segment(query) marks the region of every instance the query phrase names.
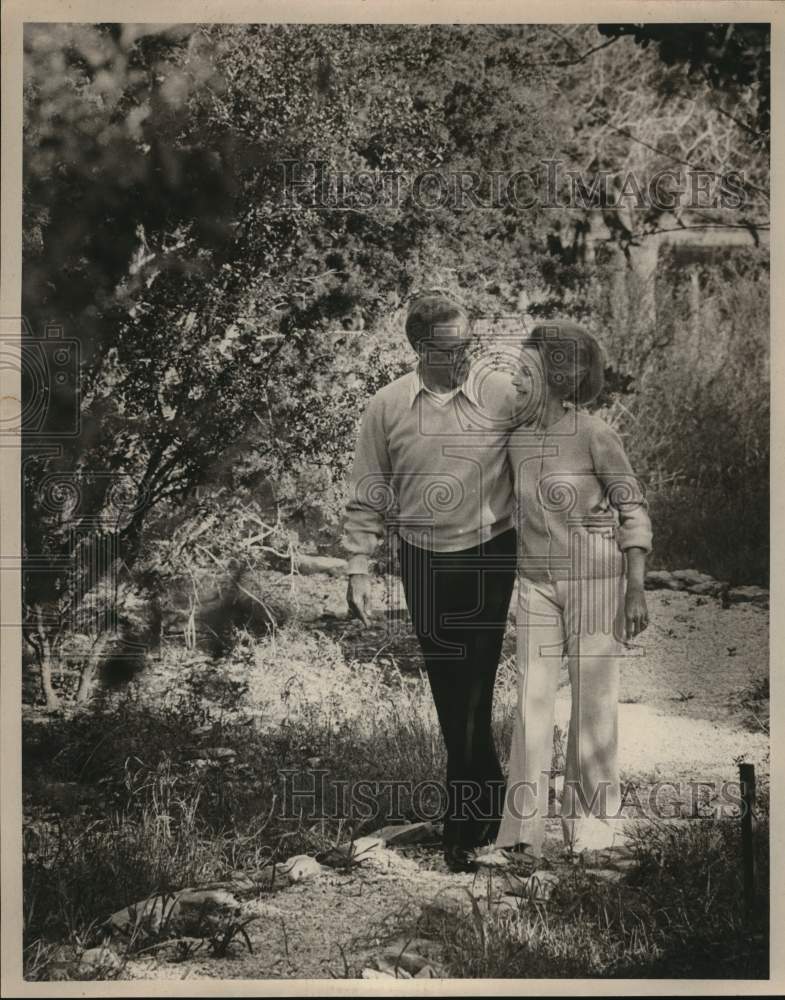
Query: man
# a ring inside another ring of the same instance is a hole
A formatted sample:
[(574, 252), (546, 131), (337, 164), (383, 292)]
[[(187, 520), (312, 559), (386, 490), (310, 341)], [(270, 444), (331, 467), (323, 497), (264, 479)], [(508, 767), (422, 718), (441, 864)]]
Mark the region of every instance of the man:
[(418, 637), (447, 752), (447, 806), (443, 837), (445, 860), (452, 871), (473, 871), (473, 849), (494, 839), (503, 807), (504, 780), (491, 735), (492, 696), (515, 575), (516, 553), (512, 482), (506, 459), (507, 438), (515, 417), (514, 392), (508, 377), (469, 363), (471, 336), (469, 317), (457, 303), (440, 292), (425, 293), (412, 303), (406, 321), (407, 338), (420, 358), (417, 368), (384, 387), (370, 399), (360, 428), (345, 519), (344, 544), (349, 557), (347, 599), (350, 611), (368, 625), (371, 602), (370, 558), (386, 530), (396, 537), (406, 602)]

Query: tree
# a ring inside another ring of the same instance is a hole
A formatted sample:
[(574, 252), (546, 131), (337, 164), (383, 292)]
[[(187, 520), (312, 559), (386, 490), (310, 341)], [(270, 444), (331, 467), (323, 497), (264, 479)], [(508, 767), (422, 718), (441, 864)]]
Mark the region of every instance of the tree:
[[(167, 26), (149, 31), (131, 26), (35, 25), (27, 30), (24, 309), (38, 343), (46, 323), (56, 322), (79, 341), (81, 404), (78, 432), (52, 455), (47, 436), (71, 401), (66, 392), (52, 394), (48, 424), (25, 437), (26, 551), (51, 561), (43, 572), (25, 573), (26, 633), (41, 661), (57, 659), (50, 639), (97, 584), (90, 560), (77, 558), (102, 530), (114, 541), (109, 576), (134, 567), (143, 548), (143, 530), (155, 510), (174, 508), (215, 475), (238, 442), (250, 442), (261, 458), (256, 471), (270, 476), (288, 456), (318, 456), (333, 477), (340, 475), (359, 402), (385, 364), (378, 349), (376, 367), (362, 371), (367, 349), (341, 351), (336, 330), (370, 330), (419, 284), (440, 281), (471, 291), (476, 309), (513, 303), (519, 286), (536, 272), (540, 214), (510, 207), (491, 213), (471, 200), (457, 205), (421, 181), (478, 177), (478, 195), (485, 196), (491, 173), (534, 164), (556, 141), (534, 70), (521, 57), (522, 27), (491, 35), (451, 26)], [(70, 481), (76, 501), (51, 507), (44, 488), (56, 475)], [(403, 190), (390, 199), (373, 188), (387, 172), (404, 178)], [(322, 180), (347, 175), (350, 200), (323, 193)], [(363, 378), (351, 395), (344, 385), (350, 371)], [(371, 194), (354, 189), (358, 177), (371, 184)], [(314, 424), (314, 401), (328, 419)]]

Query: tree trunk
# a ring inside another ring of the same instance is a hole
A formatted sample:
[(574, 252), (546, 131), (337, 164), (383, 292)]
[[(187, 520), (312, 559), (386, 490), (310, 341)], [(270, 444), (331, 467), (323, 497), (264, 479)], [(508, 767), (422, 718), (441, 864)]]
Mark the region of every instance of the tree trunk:
[(106, 633), (98, 638), (93, 645), (90, 654), (83, 664), (76, 696), (76, 704), (81, 705), (86, 705), (93, 696), (101, 661), (103, 657), (110, 635)]
[(47, 634), (47, 630), (44, 623), (43, 608), (39, 603), (32, 607), (32, 615), (35, 626), (25, 633), (28, 642), (34, 652), (39, 669), (42, 693), (46, 705), (47, 711), (54, 711), (60, 708), (60, 700), (54, 689), (52, 681), (52, 664), (53, 660), (52, 643)]
[(47, 711), (57, 711), (60, 707), (60, 700), (54, 689), (52, 682), (52, 654), (48, 640), (45, 645), (41, 650), (38, 656), (43, 697), (44, 697)]

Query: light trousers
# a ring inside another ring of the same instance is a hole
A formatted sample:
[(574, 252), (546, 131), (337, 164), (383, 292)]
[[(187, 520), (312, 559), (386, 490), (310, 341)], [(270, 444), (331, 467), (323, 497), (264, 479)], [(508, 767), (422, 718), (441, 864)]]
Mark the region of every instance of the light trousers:
[(517, 613), (517, 698), (504, 809), (496, 845), (505, 848), (524, 842), (535, 855), (542, 852), (552, 764), (555, 702), (563, 656), (567, 657), (572, 699), (561, 810), (563, 837), (575, 849), (609, 847), (619, 832), (620, 793), (618, 766), (618, 687), (623, 645), (625, 576), (619, 576), (539, 582), (520, 577)]

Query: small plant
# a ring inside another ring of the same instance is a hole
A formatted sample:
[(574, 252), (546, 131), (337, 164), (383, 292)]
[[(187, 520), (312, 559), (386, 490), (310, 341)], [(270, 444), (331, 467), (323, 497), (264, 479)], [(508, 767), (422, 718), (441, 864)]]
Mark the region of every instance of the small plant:
[(225, 957), (233, 941), (237, 938), (241, 938), (252, 955), (253, 949), (246, 928), (259, 917), (253, 916), (241, 920), (230, 918), (215, 928), (210, 926), (206, 936), (210, 946), (212, 956), (219, 958)]

